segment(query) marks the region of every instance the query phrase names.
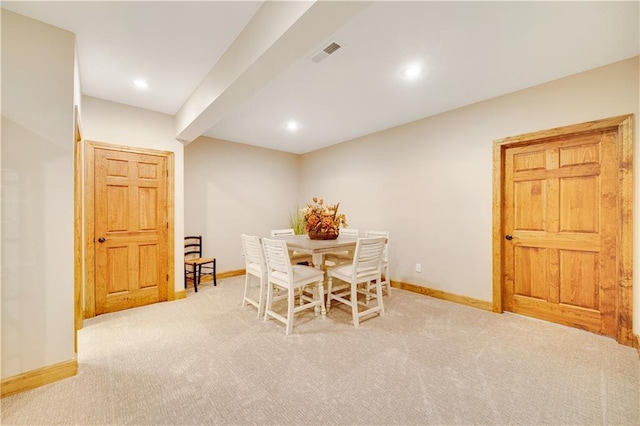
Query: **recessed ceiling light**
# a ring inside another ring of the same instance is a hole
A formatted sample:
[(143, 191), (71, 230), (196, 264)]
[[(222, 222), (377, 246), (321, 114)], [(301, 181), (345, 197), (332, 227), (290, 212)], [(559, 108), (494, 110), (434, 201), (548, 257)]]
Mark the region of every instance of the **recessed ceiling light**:
[(300, 128), (301, 126), (300, 124), (294, 121), (290, 121), (285, 124), (285, 126), (286, 128), (291, 131), (294, 131)]
[(135, 79), (134, 81), (133, 79), (133, 84), (138, 88), (145, 89), (149, 87), (149, 85), (145, 80), (139, 79)]
[(414, 78), (420, 75), (421, 71), (422, 71), (421, 67), (414, 65), (415, 66), (410, 66), (403, 69), (401, 73), (404, 77), (410, 78)]

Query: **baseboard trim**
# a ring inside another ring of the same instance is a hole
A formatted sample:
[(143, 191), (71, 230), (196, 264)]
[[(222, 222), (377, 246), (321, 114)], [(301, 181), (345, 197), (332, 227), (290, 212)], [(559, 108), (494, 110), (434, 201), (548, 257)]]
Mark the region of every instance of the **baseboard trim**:
[(78, 366), (76, 359), (44, 367), (4, 379), (0, 382), (0, 395), (2, 398), (29, 390), (76, 375)]
[(393, 287), (402, 289), (428, 296), (465, 305), (493, 312), (493, 303), (464, 296), (454, 294), (409, 283), (395, 281), (391, 280), (391, 286)]
[(634, 337), (632, 340), (632, 345), (637, 349), (639, 357), (640, 355), (640, 335), (634, 335)]
[[(216, 273), (216, 279), (218, 280), (247, 274), (245, 269), (241, 269), (239, 270), (233, 270), (224, 272)], [(186, 290), (179, 290), (175, 292), (175, 297), (171, 300), (176, 300), (186, 298), (187, 294)], [(213, 281), (212, 275), (204, 275), (199, 283), (208, 283)]]
[(229, 278), (246, 274), (246, 270), (244, 269), (240, 269), (238, 270), (234, 270), (221, 273), (217, 274), (217, 278)]
[[(245, 269), (242, 269), (238, 270), (234, 270), (223, 272), (216, 273), (216, 278), (217, 280), (221, 279), (234, 277), (236, 276), (245, 275), (246, 271)], [(212, 275), (204, 275), (201, 280), (200, 282), (202, 283), (214, 281)]]

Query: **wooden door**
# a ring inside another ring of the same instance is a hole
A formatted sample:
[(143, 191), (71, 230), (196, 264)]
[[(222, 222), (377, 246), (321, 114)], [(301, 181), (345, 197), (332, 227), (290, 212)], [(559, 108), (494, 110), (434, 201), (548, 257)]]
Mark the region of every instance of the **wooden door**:
[(168, 229), (167, 210), (167, 156), (95, 147), (93, 156), (94, 218), (93, 246), (95, 253), (95, 314), (111, 312), (167, 300), (167, 292), (169, 277), (167, 269), (167, 233)]
[[(501, 159), (503, 172), (501, 226), (502, 252), (500, 301), (505, 310), (575, 327), (618, 338), (623, 334), (631, 341), (631, 289), (620, 285), (631, 285), (630, 242), (624, 232), (631, 232), (631, 214), (623, 204), (631, 189), (622, 190), (621, 185), (631, 185), (627, 172), (631, 161), (622, 159), (620, 126), (582, 126), (530, 135), (519, 141), (502, 141)], [(628, 265), (622, 265), (627, 258)]]

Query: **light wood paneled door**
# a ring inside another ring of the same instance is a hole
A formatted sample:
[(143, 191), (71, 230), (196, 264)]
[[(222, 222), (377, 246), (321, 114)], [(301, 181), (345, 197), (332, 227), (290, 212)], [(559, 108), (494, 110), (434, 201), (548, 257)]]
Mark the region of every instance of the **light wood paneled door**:
[(522, 143), (515, 143), (505, 146), (503, 152), (502, 256), (501, 300), (505, 310), (575, 327), (618, 338), (621, 326), (631, 329), (631, 310), (619, 310), (620, 303), (630, 303), (631, 295), (620, 291), (620, 273), (632, 273), (620, 268), (623, 220), (631, 220), (629, 211), (624, 215), (622, 207), (621, 178), (630, 162), (621, 161), (621, 141), (618, 126), (589, 126), (557, 134), (543, 133)]
[(167, 205), (167, 156), (94, 147), (93, 152), (94, 219), (93, 228), (93, 245), (95, 257), (95, 315), (168, 300), (169, 275), (167, 270), (168, 232)]

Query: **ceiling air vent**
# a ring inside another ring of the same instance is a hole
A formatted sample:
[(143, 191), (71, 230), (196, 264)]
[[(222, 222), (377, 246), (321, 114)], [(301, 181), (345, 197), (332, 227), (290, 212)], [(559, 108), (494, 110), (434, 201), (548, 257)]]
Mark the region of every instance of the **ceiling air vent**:
[(327, 57), (332, 54), (336, 51), (341, 48), (341, 45), (340, 45), (334, 41), (332, 41), (319, 52), (312, 57), (312, 61), (316, 63), (318, 63), (325, 59)]
[(329, 55), (333, 53), (341, 47), (341, 46), (334, 42), (333, 42), (323, 49), (323, 51)]

